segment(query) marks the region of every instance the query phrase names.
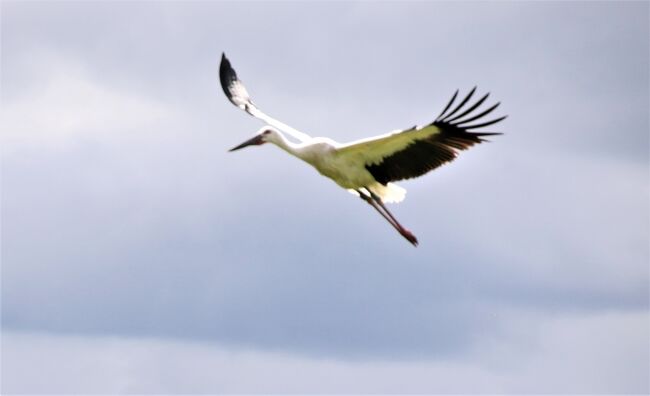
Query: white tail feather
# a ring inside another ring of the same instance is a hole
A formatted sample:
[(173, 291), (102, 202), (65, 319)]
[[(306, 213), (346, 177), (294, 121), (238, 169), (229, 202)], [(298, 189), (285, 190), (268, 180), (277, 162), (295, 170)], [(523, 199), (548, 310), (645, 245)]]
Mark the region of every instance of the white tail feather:
[[(387, 203), (398, 203), (404, 200), (407, 190), (393, 183), (389, 183), (385, 186), (379, 183), (375, 183), (370, 187), (375, 194), (381, 198), (382, 202)], [(355, 196), (359, 196), (359, 192), (354, 189), (346, 189)], [(363, 193), (368, 196), (367, 192)]]
[(404, 200), (407, 190), (393, 183), (389, 183), (385, 186), (379, 183), (374, 184), (371, 188), (375, 194), (379, 196), (384, 203), (398, 203)]

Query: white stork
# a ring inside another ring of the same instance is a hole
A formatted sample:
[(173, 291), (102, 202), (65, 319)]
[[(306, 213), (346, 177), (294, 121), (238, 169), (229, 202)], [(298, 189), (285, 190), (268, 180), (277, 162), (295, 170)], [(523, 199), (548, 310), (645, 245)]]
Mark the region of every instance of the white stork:
[[(255, 136), (230, 150), (234, 151), (252, 145), (271, 143), (313, 166), (321, 174), (331, 179), (340, 186), (357, 195), (379, 212), (400, 234), (416, 247), (418, 243), (417, 238), (397, 221), (383, 203), (398, 202), (404, 199), (406, 190), (391, 182), (418, 177), (454, 159), (459, 151), (485, 141), (482, 137), (501, 133), (470, 131), (495, 124), (507, 117), (502, 117), (485, 122), (473, 123), (489, 114), (497, 107), (498, 103), (477, 114), (475, 110), (488, 98), (488, 93), (471, 105), (467, 104), (477, 88), (475, 86), (455, 108), (451, 108), (457, 96), (458, 90), (434, 122), (424, 126), (416, 127), (342, 144), (327, 138), (313, 138), (265, 114), (256, 107), (224, 53), (220, 65), (220, 83), (227, 97), (234, 105), (270, 125), (261, 128)], [(289, 141), (279, 130), (293, 137), (297, 142)]]

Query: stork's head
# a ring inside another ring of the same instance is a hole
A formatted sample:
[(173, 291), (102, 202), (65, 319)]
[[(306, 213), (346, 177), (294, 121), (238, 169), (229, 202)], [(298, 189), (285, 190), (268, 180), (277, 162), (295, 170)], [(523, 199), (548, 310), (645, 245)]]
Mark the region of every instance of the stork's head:
[(256, 135), (252, 138), (229, 150), (230, 152), (238, 150), (248, 146), (255, 145), (261, 145), (266, 143), (275, 141), (275, 139), (279, 138), (279, 132), (271, 127), (267, 126), (260, 129)]

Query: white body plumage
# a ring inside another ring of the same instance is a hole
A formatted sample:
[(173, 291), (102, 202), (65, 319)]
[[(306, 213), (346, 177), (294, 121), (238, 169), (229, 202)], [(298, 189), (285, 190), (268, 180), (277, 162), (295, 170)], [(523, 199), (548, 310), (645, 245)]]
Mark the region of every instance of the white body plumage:
[(276, 129), (267, 126), (259, 130), (258, 135), (262, 135), (265, 142), (274, 144), (288, 153), (310, 164), (322, 175), (332, 180), (341, 187), (346, 189), (354, 195), (359, 195), (358, 190), (364, 188), (369, 188), (386, 203), (396, 203), (401, 201), (405, 198), (406, 190), (398, 185), (389, 182), (385, 185), (378, 183), (373, 176), (365, 167), (365, 159), (349, 151), (339, 150), (345, 147), (332, 139), (321, 137), (310, 138), (300, 143), (293, 143), (288, 140)]

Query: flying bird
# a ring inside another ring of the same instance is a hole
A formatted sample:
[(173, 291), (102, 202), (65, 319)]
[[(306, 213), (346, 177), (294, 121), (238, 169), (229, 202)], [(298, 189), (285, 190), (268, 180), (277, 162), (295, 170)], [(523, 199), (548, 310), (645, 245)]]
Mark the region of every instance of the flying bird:
[[(342, 144), (328, 138), (318, 137), (313, 138), (263, 113), (252, 101), (247, 91), (226, 56), (222, 54), (220, 69), (220, 82), (225, 95), (236, 106), (268, 124), (260, 129), (256, 135), (228, 151), (234, 151), (250, 146), (270, 143), (313, 166), (318, 172), (359, 197), (375, 209), (406, 239), (416, 247), (419, 242), (413, 233), (401, 225), (384, 204), (395, 203), (404, 200), (406, 190), (392, 182), (418, 177), (456, 158), (458, 152), (485, 141), (484, 137), (501, 133), (474, 131), (495, 124), (506, 118), (506, 116), (485, 121), (485, 117), (498, 107), (499, 103), (479, 112), (479, 108), (488, 98), (489, 92), (470, 105), (470, 101), (476, 90), (476, 86), (454, 107), (459, 91), (457, 90), (438, 117), (432, 123)], [(289, 140), (285, 134), (294, 140)]]

